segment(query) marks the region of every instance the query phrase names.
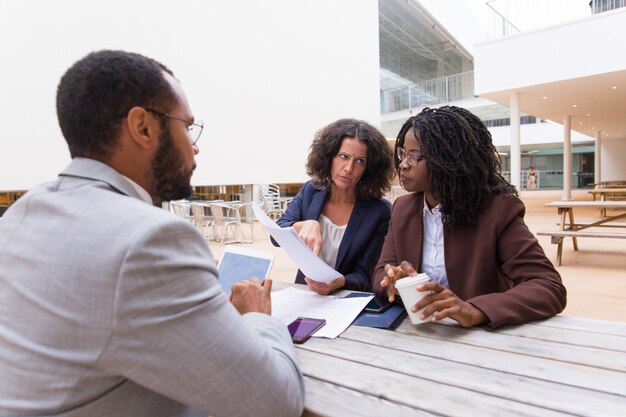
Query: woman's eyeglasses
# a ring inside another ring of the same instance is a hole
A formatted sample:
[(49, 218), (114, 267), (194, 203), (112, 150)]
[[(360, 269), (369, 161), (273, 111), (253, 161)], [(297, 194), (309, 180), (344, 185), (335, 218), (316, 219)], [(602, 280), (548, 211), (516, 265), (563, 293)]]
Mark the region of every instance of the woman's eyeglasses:
[(416, 166), (419, 161), (423, 159), (423, 157), (421, 153), (417, 151), (412, 151), (408, 152), (399, 146), (396, 150), (396, 155), (399, 161), (401, 162), (408, 158), (408, 164), (411, 166)]

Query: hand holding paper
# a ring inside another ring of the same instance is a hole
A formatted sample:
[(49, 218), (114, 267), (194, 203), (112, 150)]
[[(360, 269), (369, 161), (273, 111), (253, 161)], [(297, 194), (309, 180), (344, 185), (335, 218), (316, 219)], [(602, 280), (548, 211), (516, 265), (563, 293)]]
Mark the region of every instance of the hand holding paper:
[(287, 254), (298, 266), (304, 275), (318, 282), (327, 283), (343, 275), (329, 266), (313, 252), (299, 236), (293, 227), (281, 228), (272, 220), (257, 206), (253, 204), (253, 210), (256, 217), (264, 226), (270, 235), (274, 238)]

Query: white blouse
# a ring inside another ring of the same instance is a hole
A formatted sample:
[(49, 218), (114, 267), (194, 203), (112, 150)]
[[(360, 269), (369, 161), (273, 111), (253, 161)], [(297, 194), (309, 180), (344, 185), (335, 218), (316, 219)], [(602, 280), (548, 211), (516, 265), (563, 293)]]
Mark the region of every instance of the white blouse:
[(319, 220), (321, 226), (322, 240), (322, 244), (319, 257), (327, 264), (331, 267), (335, 269), (337, 260), (338, 250), (348, 225), (339, 226), (335, 225), (331, 220), (320, 213)]

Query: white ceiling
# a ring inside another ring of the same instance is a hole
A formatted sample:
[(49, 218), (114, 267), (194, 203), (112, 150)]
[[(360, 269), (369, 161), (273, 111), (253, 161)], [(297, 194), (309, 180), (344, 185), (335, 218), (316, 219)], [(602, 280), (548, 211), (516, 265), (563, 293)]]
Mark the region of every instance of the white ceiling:
[[(520, 108), (521, 112), (562, 124), (565, 116), (571, 116), (571, 129), (593, 137), (598, 129), (602, 131), (602, 138), (620, 138), (626, 140), (626, 70), (609, 73), (519, 88), (514, 89), (520, 93)], [(510, 106), (510, 98), (512, 90), (481, 94), (481, 97), (495, 101), (506, 106)]]

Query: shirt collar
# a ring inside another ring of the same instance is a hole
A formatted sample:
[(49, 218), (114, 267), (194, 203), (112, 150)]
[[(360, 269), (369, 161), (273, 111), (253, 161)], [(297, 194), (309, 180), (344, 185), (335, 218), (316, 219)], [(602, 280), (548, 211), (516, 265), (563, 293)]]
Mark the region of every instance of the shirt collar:
[(433, 216), (436, 218), (441, 218), (441, 205), (440, 203), (436, 205), (433, 209), (429, 209), (425, 194), (424, 192), (424, 197), (423, 210), (424, 216)]
[(147, 191), (138, 184), (129, 178), (123, 175), (122, 176), (123, 178), (128, 181), (128, 182), (135, 190), (141, 197), (144, 201), (150, 204), (154, 204), (151, 197)]

